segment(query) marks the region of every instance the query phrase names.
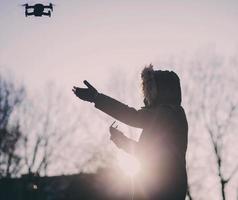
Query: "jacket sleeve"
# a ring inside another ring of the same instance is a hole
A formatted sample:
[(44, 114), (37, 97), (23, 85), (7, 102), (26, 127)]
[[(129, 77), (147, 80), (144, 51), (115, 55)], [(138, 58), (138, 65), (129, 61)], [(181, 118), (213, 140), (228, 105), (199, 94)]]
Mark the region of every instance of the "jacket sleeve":
[(115, 142), (114, 142), (117, 147), (121, 149), (130, 154), (134, 154), (138, 144), (136, 141), (129, 138), (124, 135), (123, 136), (123, 137), (118, 140)]
[(103, 94), (98, 94), (95, 100), (95, 107), (100, 110), (118, 120), (130, 126), (136, 127), (139, 128), (144, 128), (146, 121), (148, 121), (151, 116), (149, 111), (147, 109), (143, 109), (137, 110), (126, 105), (110, 97)]

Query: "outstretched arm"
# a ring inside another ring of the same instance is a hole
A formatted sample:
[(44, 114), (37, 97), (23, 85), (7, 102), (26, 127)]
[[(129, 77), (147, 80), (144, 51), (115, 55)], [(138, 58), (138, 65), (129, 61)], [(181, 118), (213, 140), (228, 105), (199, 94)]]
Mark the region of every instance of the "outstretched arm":
[(143, 109), (137, 110), (126, 105), (108, 96), (99, 93), (96, 97), (94, 103), (95, 101), (95, 107), (109, 115), (118, 120), (126, 124), (131, 126), (140, 128), (144, 128), (144, 127), (146, 123), (152, 115), (149, 113), (150, 111), (146, 109)]
[(134, 150), (136, 149), (137, 143), (137, 142), (131, 139), (130, 139), (127, 137), (120, 131), (116, 128), (115, 128), (111, 125), (109, 129), (109, 130), (111, 134), (111, 139), (115, 144), (118, 148), (122, 149), (126, 152), (130, 154), (134, 154)]
[(103, 94), (98, 93), (98, 92), (91, 84), (84, 80), (84, 84), (88, 87), (87, 88), (83, 88), (75, 87), (72, 89), (76, 96), (85, 101), (93, 102), (95, 103), (95, 107), (99, 109), (109, 115), (122, 122), (134, 127), (143, 128), (150, 119), (152, 116), (150, 113), (151, 111), (144, 109), (137, 110), (126, 105), (110, 97)]

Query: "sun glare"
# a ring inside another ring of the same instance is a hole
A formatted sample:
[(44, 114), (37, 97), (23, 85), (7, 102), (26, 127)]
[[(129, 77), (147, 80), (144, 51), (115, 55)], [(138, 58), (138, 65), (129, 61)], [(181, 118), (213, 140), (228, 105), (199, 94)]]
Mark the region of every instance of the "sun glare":
[(138, 160), (133, 156), (126, 153), (122, 151), (119, 151), (117, 158), (118, 160), (119, 166), (124, 173), (128, 176), (133, 177), (140, 171), (140, 164)]

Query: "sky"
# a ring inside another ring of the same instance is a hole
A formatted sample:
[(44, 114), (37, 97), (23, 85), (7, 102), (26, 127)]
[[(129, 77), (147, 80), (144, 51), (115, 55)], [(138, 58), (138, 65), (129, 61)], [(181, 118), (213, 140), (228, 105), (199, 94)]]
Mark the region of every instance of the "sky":
[[(86, 79), (99, 88), (103, 90), (110, 81), (121, 79), (122, 86), (127, 80), (124, 76), (132, 77), (131, 74), (136, 73), (146, 65), (175, 57), (184, 59), (191, 58), (199, 52), (204, 55), (211, 50), (223, 56), (228, 57), (238, 53), (238, 0), (232, 0), (127, 0), (51, 0), (55, 5), (51, 18), (46, 16), (37, 18), (30, 16), (26, 18), (24, 14), (24, 9), (21, 4), (49, 3), (49, 1), (13, 0), (0, 0), (0, 67), (12, 73), (18, 80), (23, 81), (29, 90), (36, 90), (51, 81), (58, 85), (70, 96), (76, 101), (71, 91), (73, 85), (82, 85), (82, 81)], [(95, 114), (86, 103), (84, 108), (89, 110), (87, 116)], [(106, 116), (98, 115), (95, 119)], [(101, 127), (100, 120), (96, 126)], [(80, 145), (77, 140), (75, 147)], [(99, 136), (96, 141), (102, 140)], [(102, 129), (107, 128), (108, 123)], [(98, 133), (93, 133), (95, 137)], [(171, 66), (163, 66), (166, 68)]]
[(130, 73), (146, 65), (171, 56), (189, 57), (198, 50), (202, 51), (207, 48), (213, 48), (221, 54), (229, 55), (238, 50), (238, 28), (237, 24), (238, 14), (238, 2), (234, 0), (220, 0), (216, 1), (208, 0), (195, 1), (151, 0), (146, 1), (138, 0), (122, 1), (92, 0), (83, 1), (77, 0), (64, 1), (62, 0), (52, 1), (55, 5), (52, 17), (24, 17), (24, 8), (19, 5), (25, 3), (48, 3), (48, 1), (16, 1), (0, 0), (0, 66), (12, 71), (16, 77), (24, 81), (31, 88), (37, 87), (50, 80), (68, 88), (72, 85), (88, 78), (94, 83), (99, 85), (107, 79), (110, 72), (117, 69)]

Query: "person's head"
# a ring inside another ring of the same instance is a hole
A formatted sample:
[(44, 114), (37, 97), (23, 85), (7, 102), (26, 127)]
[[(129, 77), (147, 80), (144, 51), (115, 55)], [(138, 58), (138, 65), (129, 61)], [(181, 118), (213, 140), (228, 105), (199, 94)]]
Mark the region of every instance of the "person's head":
[(180, 105), (181, 103), (181, 93), (180, 80), (176, 73), (172, 71), (153, 70), (153, 66), (150, 64), (149, 66), (144, 68), (141, 74), (142, 82), (142, 86), (144, 97), (145, 104), (149, 106), (153, 106), (159, 104), (167, 104)]

